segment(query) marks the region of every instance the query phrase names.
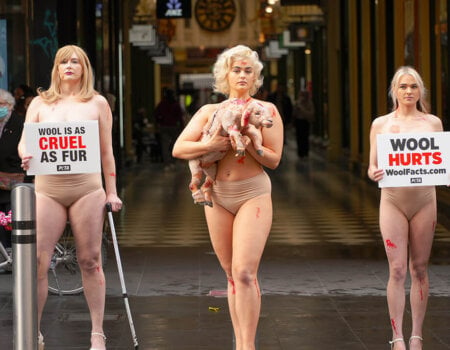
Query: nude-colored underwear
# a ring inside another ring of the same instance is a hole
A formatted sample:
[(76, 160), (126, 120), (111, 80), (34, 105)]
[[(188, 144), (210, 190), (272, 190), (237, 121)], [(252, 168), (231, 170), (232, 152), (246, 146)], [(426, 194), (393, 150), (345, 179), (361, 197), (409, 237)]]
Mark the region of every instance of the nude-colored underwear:
[(390, 202), (402, 212), (408, 220), (411, 220), (414, 215), (423, 207), (431, 202), (436, 201), (436, 192), (434, 186), (420, 186), (416, 187), (407, 187), (387, 188), (383, 188), (381, 192), (381, 199)]
[(53, 199), (65, 207), (70, 207), (74, 202), (88, 194), (99, 189), (103, 188), (101, 173), (90, 173), (86, 174), (76, 174), (54, 175), (39, 175), (35, 176), (35, 192)]
[(221, 206), (230, 212), (235, 215), (242, 205), (249, 200), (264, 194), (271, 193), (271, 182), (269, 177), (265, 171), (253, 177), (247, 179), (236, 181), (215, 181), (212, 190), (212, 195), (213, 203)]

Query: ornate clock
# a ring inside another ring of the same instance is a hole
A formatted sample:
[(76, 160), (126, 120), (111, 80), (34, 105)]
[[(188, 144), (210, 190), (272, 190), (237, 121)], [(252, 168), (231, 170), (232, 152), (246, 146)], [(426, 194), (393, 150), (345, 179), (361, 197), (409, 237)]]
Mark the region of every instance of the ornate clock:
[(195, 6), (195, 17), (201, 28), (208, 31), (217, 32), (225, 30), (229, 28), (233, 22), (236, 16), (236, 8), (234, 0), (197, 0)]

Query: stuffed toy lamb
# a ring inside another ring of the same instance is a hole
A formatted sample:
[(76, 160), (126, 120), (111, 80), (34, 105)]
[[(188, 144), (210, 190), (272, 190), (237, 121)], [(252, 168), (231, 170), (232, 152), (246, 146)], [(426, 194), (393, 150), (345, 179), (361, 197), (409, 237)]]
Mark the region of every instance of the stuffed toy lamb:
[[(246, 146), (250, 140), (258, 154), (263, 156), (261, 127), (266, 127), (270, 128), (273, 124), (271, 112), (259, 102), (253, 99), (249, 102), (239, 99), (232, 99), (221, 103), (215, 113), (210, 124), (206, 125), (201, 138), (200, 142), (206, 142), (220, 129), (219, 133), (223, 136), (229, 136), (231, 142), (235, 147), (236, 157), (245, 157), (245, 150)], [(217, 168), (217, 162), (225, 156), (226, 152), (214, 151), (189, 161), (189, 166), (192, 177), (189, 187), (192, 193), (192, 196), (196, 204), (212, 206), (211, 192), (212, 186), (216, 176)], [(201, 184), (204, 174), (205, 180), (202, 186)]]

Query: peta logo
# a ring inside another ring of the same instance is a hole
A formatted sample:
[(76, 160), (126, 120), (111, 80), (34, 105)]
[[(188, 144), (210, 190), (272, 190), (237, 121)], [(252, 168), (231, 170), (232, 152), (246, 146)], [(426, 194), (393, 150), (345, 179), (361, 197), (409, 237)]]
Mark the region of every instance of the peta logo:
[(57, 165), (57, 171), (60, 172), (69, 171), (71, 170), (71, 166), (70, 165), (66, 165), (66, 164), (64, 165)]
[(165, 16), (169, 17), (173, 17), (182, 16), (182, 7), (181, 9), (182, 4), (177, 0), (168, 0), (166, 4), (167, 8), (167, 10), (165, 14)]

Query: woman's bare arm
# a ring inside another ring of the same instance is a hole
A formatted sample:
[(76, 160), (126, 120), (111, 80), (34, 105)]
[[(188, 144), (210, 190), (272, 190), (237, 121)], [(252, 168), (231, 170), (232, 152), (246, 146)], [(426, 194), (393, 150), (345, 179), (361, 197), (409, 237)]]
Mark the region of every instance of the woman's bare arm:
[(99, 115), (99, 124), (100, 146), (102, 169), (105, 183), (106, 201), (111, 203), (113, 211), (117, 211), (120, 210), (122, 202), (117, 196), (116, 177), (116, 167), (112, 147), (112, 114), (108, 103), (104, 97), (100, 95), (94, 97), (95, 101), (95, 105), (98, 109)]
[(383, 178), (384, 174), (384, 170), (378, 168), (377, 151), (377, 135), (380, 131), (383, 120), (384, 122), (384, 117), (380, 117), (375, 119), (372, 123), (370, 133), (370, 149), (369, 158), (368, 177), (372, 180), (378, 182)]
[(198, 142), (201, 138), (203, 129), (208, 122), (209, 119), (215, 111), (217, 107), (211, 104), (203, 106), (192, 118), (188, 124), (179, 136), (174, 145), (172, 153), (173, 157), (184, 159), (193, 159), (210, 152), (217, 151), (227, 151), (230, 147), (230, 142), (228, 137), (219, 135), (220, 130), (217, 130), (207, 142)]
[[(33, 99), (30, 104), (27, 110), (26, 116), (25, 123), (34, 123), (39, 121), (39, 110), (41, 106), (44, 102), (41, 97), (38, 96)], [(25, 144), (25, 130), (23, 130), (18, 146), (18, 152), (19, 156), (22, 160), (22, 168), (27, 171), (29, 167), (29, 160), (31, 159), (31, 155), (27, 154)]]

